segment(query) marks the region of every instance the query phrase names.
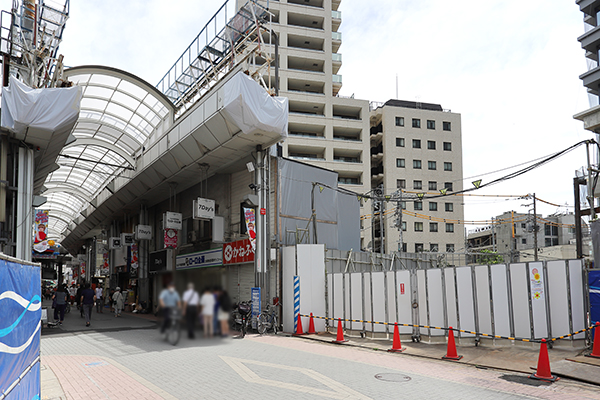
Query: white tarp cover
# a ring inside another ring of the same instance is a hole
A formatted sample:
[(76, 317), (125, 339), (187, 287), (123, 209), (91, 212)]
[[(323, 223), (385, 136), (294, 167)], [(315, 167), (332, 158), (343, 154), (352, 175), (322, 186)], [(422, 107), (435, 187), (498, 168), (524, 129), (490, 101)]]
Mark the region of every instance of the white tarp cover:
[(50, 131), (56, 131), (76, 121), (79, 115), (80, 105), (82, 94), (81, 87), (75, 86), (68, 88), (55, 88), (33, 89), (11, 76), (9, 86), (2, 89), (1, 113), (1, 126), (15, 131), (19, 134), (23, 134), (28, 127), (42, 129)]
[(235, 123), (243, 133), (247, 134), (262, 131), (277, 133), (284, 137), (287, 137), (288, 125), (288, 99), (284, 97), (272, 97), (257, 83), (243, 72), (239, 72), (226, 83), (223, 88), (224, 96), (224, 111)]

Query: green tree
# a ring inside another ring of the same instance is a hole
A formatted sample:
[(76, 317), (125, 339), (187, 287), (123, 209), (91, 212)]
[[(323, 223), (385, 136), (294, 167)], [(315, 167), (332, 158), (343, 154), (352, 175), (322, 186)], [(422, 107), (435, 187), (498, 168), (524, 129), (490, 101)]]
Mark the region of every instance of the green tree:
[(482, 254), (478, 256), (479, 263), (483, 265), (498, 264), (503, 263), (504, 261), (503, 256), (500, 255), (496, 252), (489, 250), (480, 250), (479, 254)]

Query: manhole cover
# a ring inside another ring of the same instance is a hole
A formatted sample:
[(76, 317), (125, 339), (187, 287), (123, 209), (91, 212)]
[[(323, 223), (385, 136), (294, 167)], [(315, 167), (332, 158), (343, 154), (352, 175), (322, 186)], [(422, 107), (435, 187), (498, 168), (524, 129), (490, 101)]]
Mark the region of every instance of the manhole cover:
[(396, 373), (381, 373), (375, 375), (375, 378), (379, 380), (390, 382), (406, 382), (411, 380), (412, 379), (408, 376)]

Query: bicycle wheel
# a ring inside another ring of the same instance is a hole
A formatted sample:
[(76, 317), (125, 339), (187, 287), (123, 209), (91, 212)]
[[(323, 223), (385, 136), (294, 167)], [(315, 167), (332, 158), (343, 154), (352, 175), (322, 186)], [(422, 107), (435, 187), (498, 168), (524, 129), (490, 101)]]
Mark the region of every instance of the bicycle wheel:
[(262, 313), (258, 315), (257, 322), (257, 330), (260, 335), (261, 335), (265, 334), (267, 330), (269, 325), (268, 316)]
[(179, 342), (180, 338), (180, 332), (179, 325), (180, 324), (176, 323), (172, 325), (168, 328), (167, 335), (167, 340), (170, 344), (174, 346)]

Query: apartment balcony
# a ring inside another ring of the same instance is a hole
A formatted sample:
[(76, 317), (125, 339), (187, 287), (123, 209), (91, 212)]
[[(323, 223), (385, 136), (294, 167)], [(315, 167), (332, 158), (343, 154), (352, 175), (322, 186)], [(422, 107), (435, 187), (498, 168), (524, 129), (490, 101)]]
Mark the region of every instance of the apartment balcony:
[(321, 125), (302, 124), (300, 123), (290, 122), (288, 125), (289, 136), (292, 137), (311, 139), (324, 139), (325, 133), (325, 126)]
[(360, 174), (356, 175), (347, 175), (345, 172), (335, 171), (338, 172), (338, 184), (345, 185), (362, 185), (361, 179), (361, 175)]
[(379, 178), (377, 177), (383, 178), (384, 170), (383, 164), (382, 163), (371, 168), (371, 175), (372, 179), (375, 178)]
[(309, 14), (304, 14), (289, 12), (288, 15), (288, 26), (294, 26), (313, 29), (323, 30), (324, 21), (323, 17), (314, 16)]
[(333, 10), (332, 13), (332, 31), (337, 32), (341, 24), (342, 20), (341, 21), (342, 15), (341, 13), (342, 12)]
[(593, 29), (585, 33), (578, 38), (578, 40), (581, 44), (582, 48), (586, 50), (587, 52), (596, 53), (598, 52), (598, 48), (600, 45), (600, 26), (598, 26)]
[(332, 32), (332, 51), (333, 53), (337, 53), (342, 43), (342, 34), (339, 32)]
[[(288, 47), (292, 48), (296, 48), (306, 50), (310, 50), (324, 52), (324, 39), (316, 37), (302, 36), (300, 35), (288, 34)], [(340, 43), (341, 46), (341, 40)]]
[(597, 95), (599, 95), (600, 77), (600, 67), (597, 67), (579, 76), (579, 78), (583, 81), (583, 85), (587, 88), (590, 93)]
[(332, 56), (332, 72), (333, 74), (337, 74), (342, 65), (342, 55), (338, 53), (333, 53)]
[(324, 60), (309, 58), (289, 56), (288, 55), (287, 66), (289, 70), (295, 70), (305, 72), (324, 74)]
[(317, 94), (324, 95), (324, 82), (313, 81), (292, 79), (288, 79), (288, 91), (300, 92), (304, 93)]
[(338, 10), (341, 3), (341, 0), (333, 0), (331, 1), (332, 5), (332, 10)]
[(355, 120), (360, 121), (361, 119), (361, 107), (356, 107), (340, 105), (333, 105), (333, 117), (336, 118), (351, 120)]
[(592, 16), (596, 15), (595, 14), (595, 10), (599, 8), (600, 6), (600, 1), (596, 0), (576, 0), (576, 2), (579, 6), (580, 7), (580, 11), (587, 15)]
[(315, 116), (324, 117), (324, 111), (325, 105), (323, 104), (308, 103), (306, 102), (294, 101), (290, 99), (289, 104), (289, 110), (290, 114), (299, 114), (305, 116)]
[(342, 75), (341, 75), (336, 74), (332, 75), (332, 86), (333, 96), (336, 96), (339, 92), (342, 86)]
[(325, 161), (325, 148), (321, 147), (305, 146), (288, 144), (288, 157), (294, 159), (310, 161)]
[(290, 4), (295, 4), (297, 5), (311, 7), (323, 9), (323, 0), (288, 0), (287, 3)]
[(357, 150), (334, 148), (333, 155), (334, 161), (339, 162), (358, 164), (362, 164), (362, 151)]
[(362, 130), (360, 129), (340, 127), (334, 126), (333, 129), (333, 136), (334, 140), (341, 140), (349, 142), (362, 142), (361, 138)]

